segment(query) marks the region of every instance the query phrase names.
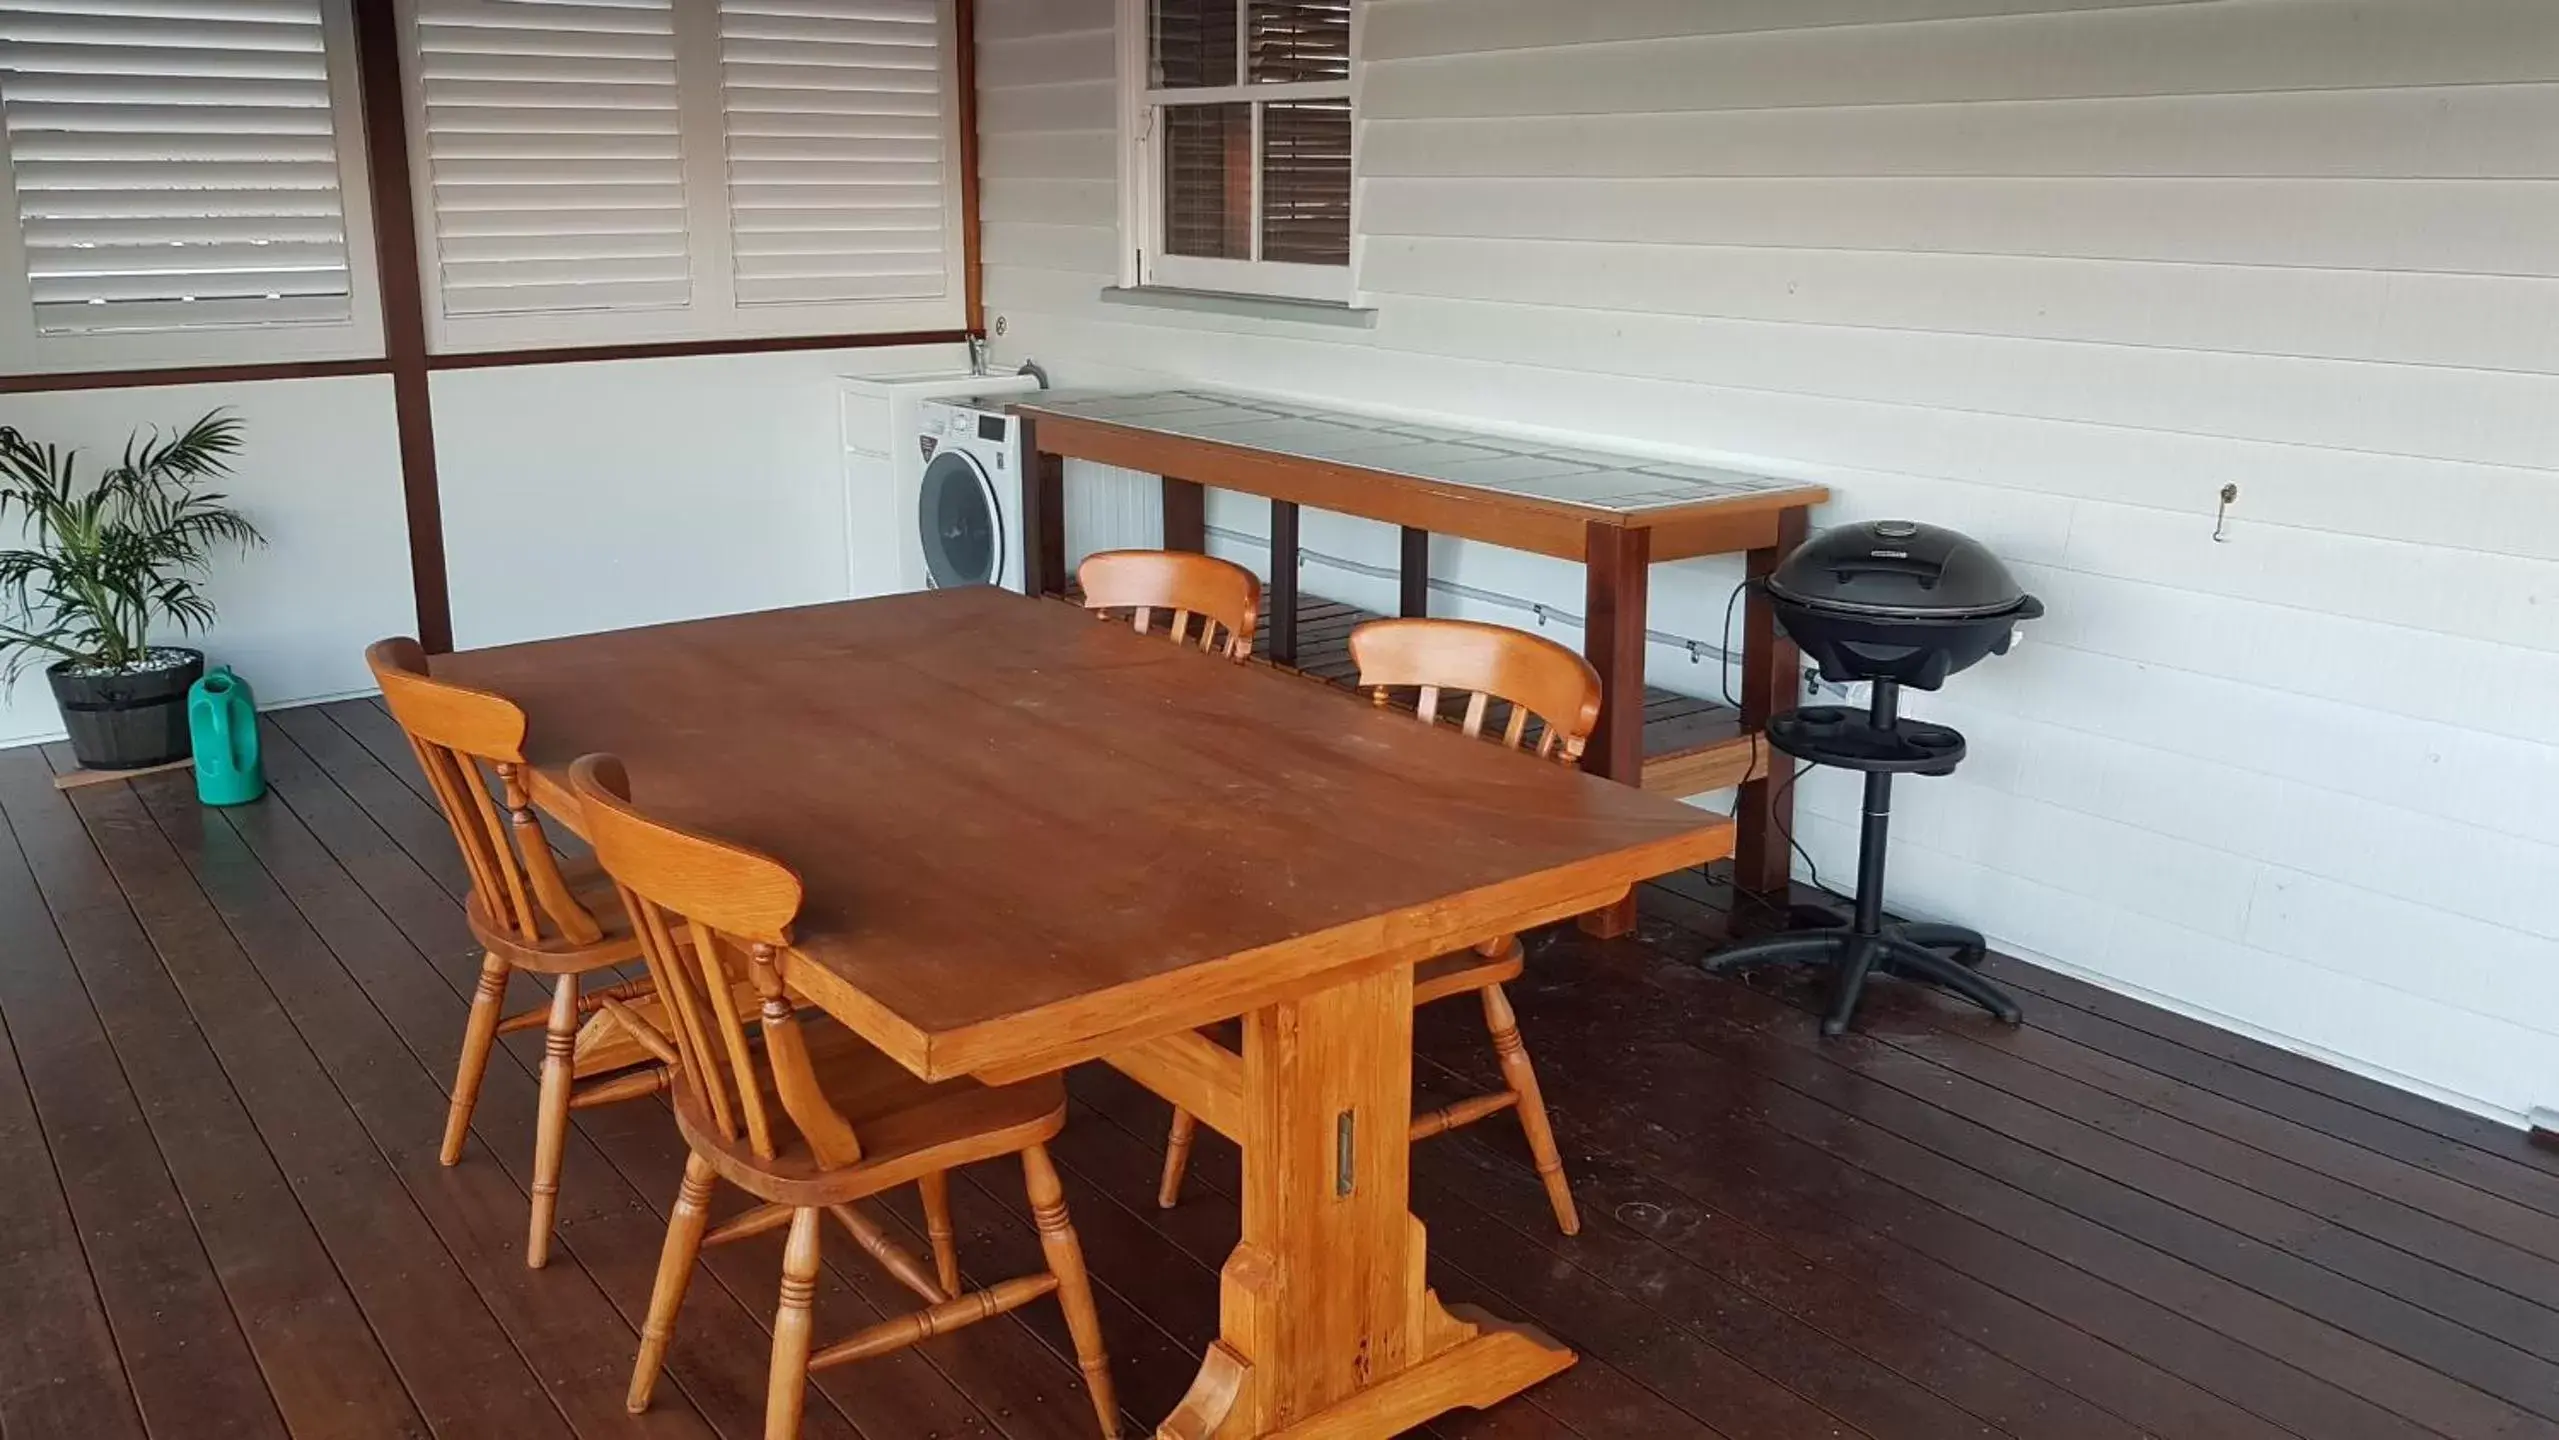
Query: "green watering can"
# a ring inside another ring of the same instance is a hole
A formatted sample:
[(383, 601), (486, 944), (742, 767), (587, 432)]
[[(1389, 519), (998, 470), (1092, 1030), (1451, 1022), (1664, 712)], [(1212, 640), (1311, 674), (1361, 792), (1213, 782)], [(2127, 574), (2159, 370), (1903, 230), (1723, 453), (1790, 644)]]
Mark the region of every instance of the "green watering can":
[(232, 806), (256, 800), (265, 792), (254, 698), (247, 683), (222, 666), (202, 676), (188, 691), (188, 716), (199, 799), (207, 806)]

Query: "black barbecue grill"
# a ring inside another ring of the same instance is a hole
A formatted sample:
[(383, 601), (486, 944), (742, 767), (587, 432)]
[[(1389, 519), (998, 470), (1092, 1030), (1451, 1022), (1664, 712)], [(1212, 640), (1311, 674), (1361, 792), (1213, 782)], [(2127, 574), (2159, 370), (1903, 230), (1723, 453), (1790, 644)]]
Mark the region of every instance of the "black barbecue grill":
[(1949, 775), (1965, 754), (1965, 737), (1951, 728), (1899, 716), (1901, 687), (1937, 690), (1949, 676), (2011, 646), (2015, 626), (2044, 612), (1985, 547), (1957, 532), (1907, 521), (1887, 520), (1832, 528), (1803, 544), (1763, 582), (1778, 624), (1830, 681), (1871, 684), (1871, 702), (1864, 712), (1837, 706), (1808, 706), (1771, 719), (1766, 734), (1773, 749), (1813, 763), (1860, 771), (1866, 775), (1857, 890), (1850, 914), (1812, 911), (1812, 927), (1733, 946), (1706, 961), (1716, 971), (1769, 963), (1824, 964), (1835, 968), (1835, 984), (1823, 1031), (1836, 1036), (1848, 1026), (1868, 978), (1877, 968), (1940, 986), (1974, 1001), (2007, 1023), (2018, 1023), (2022, 1014), (2007, 993), (1975, 973), (1987, 949), (1980, 933), (1952, 925), (1883, 922), (1882, 897), (1892, 778), (1896, 774)]

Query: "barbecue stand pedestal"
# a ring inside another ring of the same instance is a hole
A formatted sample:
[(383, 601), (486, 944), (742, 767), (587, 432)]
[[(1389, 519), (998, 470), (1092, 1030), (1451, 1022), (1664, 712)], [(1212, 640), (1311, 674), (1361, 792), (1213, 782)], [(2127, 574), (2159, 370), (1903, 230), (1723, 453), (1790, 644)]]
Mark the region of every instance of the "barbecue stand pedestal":
[(1882, 905), (1892, 781), (1895, 774), (1950, 775), (1965, 754), (1966, 740), (1953, 728), (1898, 717), (1899, 681), (1874, 679), (1870, 709), (1863, 715), (1843, 707), (1806, 707), (1772, 719), (1765, 730), (1771, 747), (1796, 758), (1866, 774), (1857, 886), (1852, 915), (1814, 929), (1793, 931), (1730, 947), (1703, 962), (1710, 973), (1772, 963), (1830, 965), (1835, 971), (1831, 1002), (1821, 1028), (1828, 1037), (1843, 1034), (1854, 1015), (1867, 981), (1876, 969), (1932, 984), (1975, 1002), (2009, 1025), (2022, 1022), (2021, 1010), (2005, 992), (1973, 971), (1987, 952), (1983, 935), (1963, 927), (1929, 923), (1884, 923)]

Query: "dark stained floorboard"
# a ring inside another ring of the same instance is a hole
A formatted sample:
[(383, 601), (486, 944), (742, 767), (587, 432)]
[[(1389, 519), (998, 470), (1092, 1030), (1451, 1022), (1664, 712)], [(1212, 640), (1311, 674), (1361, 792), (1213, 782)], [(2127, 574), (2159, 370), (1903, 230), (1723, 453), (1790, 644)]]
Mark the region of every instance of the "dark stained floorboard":
[[(1646, 886), (1637, 940), (1543, 936), (1514, 995), (1585, 1212), (1581, 1237), (1558, 1235), (1507, 1116), (1420, 1146), (1414, 1188), (1442, 1295), (1532, 1320), (1581, 1349), (1584, 1363), (1510, 1405), (1435, 1421), (1439, 1437), (2234, 1437), (2559, 1436), (2559, 1163), (2488, 1123), (2061, 976), (1994, 959), (2030, 1009), (2018, 1033), (1897, 982), (1878, 986), (1856, 1036), (1818, 1041), (1803, 980), (1707, 978), (1688, 962), (1762, 919), (1707, 875)], [(756, 1435), (777, 1257), (770, 1236), (723, 1252), (695, 1280), (658, 1408), (634, 1421), (618, 1402), (682, 1150), (650, 1104), (580, 1115), (553, 1267), (527, 1273), (520, 1252), (538, 1040), (513, 1039), (493, 1066), (467, 1161), (448, 1171), (433, 1153), (474, 959), (457, 907), (462, 869), (387, 717), (365, 701), (270, 716), (271, 798), (227, 813), (196, 808), (181, 776), (58, 794), (40, 751), (0, 753), (0, 1212), (0, 1435)], [(1233, 1149), (1205, 1138), (1180, 1208), (1152, 1203), (1166, 1107), (1111, 1071), (1071, 1076), (1073, 1121), (1055, 1148), (1094, 1272), (1132, 1434), (1178, 1397), (1215, 1325), (1216, 1274), (1235, 1229)], [(810, 1435), (1064, 1440), (1092, 1431), (1054, 1307), (1037, 1306), (894, 1358), (828, 1373), (811, 1397)], [(1038, 1266), (1017, 1168), (985, 1165), (955, 1189), (966, 1271), (980, 1281)], [(1419, 1077), (1434, 1099), (1488, 1086), (1496, 1072), (1474, 1005), (1451, 1001), (1421, 1018)], [(847, 1246), (830, 1248), (820, 1328), (854, 1327), (907, 1302)], [(920, 1245), (911, 1195), (875, 1212)], [(1655, 697), (1656, 724), (1701, 715), (1695, 703)]]
[[(84, 995), (69, 981), (58, 938), (4, 817), (0, 817), (0, 1217), (0, 1295), (9, 1296), (12, 1313), (42, 1317), (42, 1323), (0, 1324), (0, 1434), (61, 1434), (127, 1440), (144, 1434), (100, 1288), (56, 1163), (56, 1148), (112, 1153), (120, 1147), (96, 1144), (98, 1116), (138, 1134), (129, 1096), (83, 1062), (104, 1052)], [(35, 1087), (51, 1090), (46, 1114), (39, 1111)], [(10, 1033), (10, 1018), (27, 1037), (23, 1048)]]
[[(313, 990), (344, 986), (342, 974), (307, 932), (248, 924), (251, 901), (282, 902), (256, 865), (215, 814), (195, 805), (185, 776), (163, 775), (133, 786), (90, 787), (75, 793), (77, 808), (191, 1012), (371, 1332), (351, 1337), (394, 1359), (399, 1379), (420, 1410), (418, 1429), (448, 1433), (494, 1429), (515, 1415), (525, 1435), (569, 1433), (560, 1416), (541, 1416), (542, 1392), (530, 1370), (486, 1310), (316, 1055), (313, 1027), (297, 1026), (242, 947), (260, 941), (280, 968), (299, 958), (310, 968), (283, 970), (286, 992), (305, 1003)], [(358, 1395), (338, 1407), (356, 1418), (348, 1434), (370, 1433), (378, 1400)], [(225, 920), (227, 913), (242, 925), (237, 939)], [(165, 835), (145, 796), (170, 826)]]
[(2373, 1082), (2049, 972), (2035, 971), (1994, 958), (1986, 968), (2001, 980), (2048, 1001), (2051, 1032), (2154, 1073), (2182, 1077), (2193, 1090), (2408, 1164), (2446, 1182), (2559, 1218), (2559, 1178), (2548, 1152), (2496, 1142), (2500, 1132), (2478, 1118), (2432, 1106), (2444, 1116), (2439, 1130), (2423, 1123), (2426, 1103)]
[[(23, 749), (0, 755), (0, 799), (39, 885), (50, 898), (63, 943), (102, 1024), (221, 1294), (256, 1364), (257, 1376), (226, 1373), (225, 1404), (236, 1386), (243, 1434), (276, 1425), (320, 1435), (356, 1435), (352, 1417), (371, 1415), (378, 1434), (423, 1435), (424, 1427), (267, 1147), (258, 1126), (171, 978), (187, 964), (157, 953), (40, 754)], [(178, 1434), (200, 1423), (200, 1400), (190, 1395), (174, 1408), (145, 1416), (154, 1434)], [(274, 1406), (268, 1417), (256, 1414), (261, 1400)]]
[[(1867, 1077), (1858, 1066), (1874, 1042), (1856, 1034), (1826, 1046), (1800, 1025), (1794, 1009), (1747, 989), (1733, 1006), (1700, 1013), (1675, 1027), (1664, 1025), (1665, 1006), (1620, 1020), (1632, 1056), (1648, 1058), (1675, 1044), (1666, 1084), (1688, 1084), (1700, 1065), (1755, 1084), (1745, 1109), (1768, 1125), (1812, 1142), (1853, 1165), (2159, 1303), (2343, 1393), (2305, 1399), (2361, 1398), (2377, 1408), (2463, 1434), (2546, 1433), (2508, 1406), (2360, 1335), (2360, 1330), (2390, 1330), (2403, 1308), (2372, 1292), (2352, 1293), (2332, 1323), (2305, 1325), (2306, 1312), (2255, 1287), (2293, 1287), (2301, 1278), (2276, 1254), (2219, 1228), (2175, 1226), (2160, 1202), (2094, 1172), (2060, 1162), (2005, 1134)], [(2367, 1428), (2378, 1418), (2349, 1408), (2329, 1416), (2323, 1433), (2388, 1433)], [(1558, 1006), (1585, 1006), (1585, 994), (1557, 995)], [(2195, 1242), (2199, 1255), (2175, 1249), (2178, 1240)]]
[[(2453, 1183), (2421, 1169), (2173, 1082), (2037, 1027), (2006, 1037), (1979, 1037), (1897, 1009), (1872, 1015), (1867, 1033), (1944, 1068), (1964, 1073), (2158, 1154), (2184, 1160), (2269, 1198), (2289, 1201), (2351, 1229), (2546, 1307), (2559, 1299), (2559, 1219)], [(2545, 1308), (2526, 1323), (2547, 1326), (2551, 1312)]]

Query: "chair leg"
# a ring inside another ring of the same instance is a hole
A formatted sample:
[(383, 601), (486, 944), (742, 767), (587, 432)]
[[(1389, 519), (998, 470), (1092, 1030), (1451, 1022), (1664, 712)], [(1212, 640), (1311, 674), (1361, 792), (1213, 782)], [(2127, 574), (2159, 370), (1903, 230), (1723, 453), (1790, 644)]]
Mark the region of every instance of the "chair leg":
[(923, 1177), (919, 1182), (928, 1238), (933, 1253), (937, 1280), (946, 1297), (960, 1295), (960, 1269), (956, 1249), (956, 1235), (951, 1213), (948, 1171), (937, 1171)]
[(469, 1126), (502, 1013), (504, 996), (511, 967), (493, 953), (485, 953), (468, 1019), (450, 1100), (440, 1159), (446, 1167), (457, 1163), (468, 1136)]
[(677, 1198), (669, 1222), (626, 1401), (629, 1412), (636, 1415), (647, 1410), (671, 1337), (673, 1324), (685, 1294), (701, 1246), (715, 1175), (709, 1163), (698, 1155), (689, 1155)]
[(537, 1270), (547, 1265), (570, 1112), (575, 1038), (579, 1025), (577, 976), (564, 974), (556, 979), (545, 1032), (545, 1053), (541, 1074), (526, 1264)]
[(766, 1440), (797, 1440), (800, 1430), (812, 1340), (812, 1307), (821, 1254), (820, 1224), (824, 1211), (814, 1207), (795, 1210), (785, 1246), (779, 1302), (774, 1323), (765, 1430)]
[(1159, 1208), (1168, 1210), (1176, 1206), (1196, 1134), (1196, 1118), (1187, 1111), (1176, 1107), (1171, 1121), (1158, 1196)]
[(1076, 1234), (1070, 1222), (1059, 1177), (1043, 1145), (1032, 1144), (1022, 1151), (1027, 1196), (1048, 1268), (1059, 1282), (1057, 1293), (1105, 1440), (1118, 1440), (1118, 1412), (1089, 1277)]
[(1537, 1170), (1563, 1235), (1576, 1235), (1581, 1226), (1533, 1066), (1517, 1030), (1516, 1017), (1500, 984), (1493, 984), (1480, 991), (1487, 1026), (1507, 1086), (1517, 1098), (1515, 1108)]

